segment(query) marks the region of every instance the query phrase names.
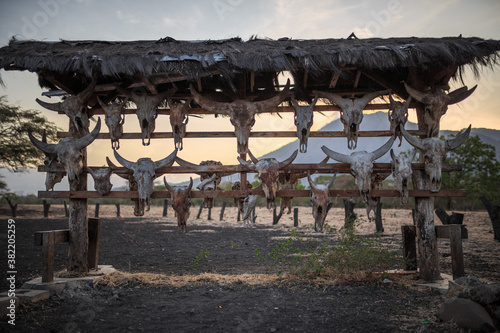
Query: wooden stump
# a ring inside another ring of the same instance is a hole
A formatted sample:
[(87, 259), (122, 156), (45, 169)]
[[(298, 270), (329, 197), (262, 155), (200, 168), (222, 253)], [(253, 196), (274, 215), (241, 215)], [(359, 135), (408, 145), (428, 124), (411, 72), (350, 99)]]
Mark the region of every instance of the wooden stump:
[(49, 211), (51, 204), (50, 204), (45, 200), (43, 200), (43, 216), (46, 218), (48, 218), (49, 215)]
[(162, 216), (165, 217), (167, 216), (168, 208), (168, 200), (166, 199), (164, 200), (163, 209)]
[(380, 201), (377, 205), (377, 208), (375, 214), (375, 218), (376, 232), (384, 232), (384, 230), (382, 220), (382, 204)]
[(227, 204), (224, 200), (222, 203), (221, 210), (219, 218), (219, 221), (222, 221), (224, 216), (225, 209)]
[(401, 226), (403, 241), (403, 256), (405, 260), (405, 270), (409, 271), (417, 269), (417, 264), (416, 241), (416, 235), (415, 230), (410, 226), (406, 226)]
[(199, 211), (198, 211), (196, 219), (199, 219), (201, 215), (203, 208), (203, 202), (200, 206)]
[(283, 212), (283, 211), (280, 210), (280, 214), (276, 214), (276, 207), (274, 207), (273, 210), (273, 225), (279, 224), (278, 223), (282, 216)]
[(67, 204), (65, 200), (63, 202), (65, 213), (65, 217), (69, 217), (69, 212)]
[(443, 208), (437, 208), (435, 211), (436, 214), (443, 224), (443, 225), (454, 224), (462, 224), (463, 222), (464, 214), (452, 212), (453, 213), (449, 216)]
[(88, 228), (89, 232), (88, 237), (89, 241), (88, 250), (88, 265), (89, 269), (93, 269), (97, 270), (98, 268), (99, 247), (100, 231), (100, 218), (88, 218)]
[(95, 218), (98, 218), (99, 216), (100, 204), (98, 203), (96, 203), (95, 208)]
[(120, 210), (120, 204), (115, 204), (116, 208), (117, 208), (116, 212), (116, 216), (118, 219), (121, 215)]
[(294, 208), (293, 212), (294, 216), (293, 215), (294, 219), (294, 227), (298, 227), (299, 226), (298, 213), (298, 208)]
[(343, 201), (345, 209), (345, 220), (344, 227), (346, 228), (350, 228), (354, 227), (354, 221), (356, 220), (357, 216), (354, 212), (354, 208), (356, 203), (356, 201), (352, 199), (343, 198)]
[(500, 241), (500, 206), (498, 205), (493, 205), (490, 201), (486, 196), (483, 196), (479, 198), (483, 203), (487, 210), (492, 223), (494, 234), (494, 239), (498, 241)]

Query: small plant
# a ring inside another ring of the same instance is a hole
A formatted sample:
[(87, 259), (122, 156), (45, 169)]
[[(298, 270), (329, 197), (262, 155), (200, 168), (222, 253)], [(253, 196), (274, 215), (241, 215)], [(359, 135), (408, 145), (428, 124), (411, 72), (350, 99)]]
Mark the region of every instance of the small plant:
[(191, 266), (193, 266), (194, 270), (197, 271), (200, 260), (204, 258), (208, 258), (210, 256), (210, 252), (207, 250), (200, 250), (198, 255), (193, 258), (191, 262)]

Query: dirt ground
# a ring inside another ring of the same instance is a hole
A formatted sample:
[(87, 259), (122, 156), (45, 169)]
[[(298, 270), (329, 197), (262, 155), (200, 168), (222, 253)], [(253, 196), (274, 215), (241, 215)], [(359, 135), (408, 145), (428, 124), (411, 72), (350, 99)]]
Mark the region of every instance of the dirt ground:
[[(236, 209), (228, 206), (223, 221), (219, 221), (220, 207), (213, 208), (210, 222), (205, 209), (199, 220), (195, 219), (199, 207), (193, 207), (188, 224), (188, 234), (177, 233), (177, 223), (172, 210), (164, 219), (161, 207), (155, 207), (142, 218), (132, 217), (132, 206), (122, 206), (121, 218), (116, 218), (116, 206), (101, 206), (100, 264), (111, 265), (123, 273), (94, 285), (76, 284), (42, 302), (22, 305), (18, 310), (15, 327), (0, 322), (0, 332), (108, 332), (175, 332), (192, 331), (215, 332), (280, 332), (303, 331), (328, 332), (462, 332), (452, 323), (442, 323), (437, 320), (436, 311), (444, 297), (429, 288), (416, 286), (421, 282), (416, 275), (388, 276), (392, 283), (384, 283), (376, 279), (368, 283), (335, 280), (306, 282), (295, 279), (278, 279), (275, 272), (265, 273), (269, 268), (255, 255), (255, 248), (264, 253), (274, 247), (275, 241), (287, 239), (293, 226), (293, 214), (283, 216), (278, 225), (272, 227), (272, 212), (258, 207), (255, 227), (244, 227), (241, 222), (236, 222)], [(41, 249), (33, 246), (33, 233), (38, 230), (65, 229), (67, 225), (62, 206), (51, 206), (51, 218), (43, 218), (41, 206), (19, 206), (16, 220), (16, 285), (18, 289), (25, 281), (41, 275)], [(463, 241), (466, 274), (491, 282), (500, 282), (500, 243), (494, 241), (491, 223), (486, 212), (466, 212), (464, 221), (469, 231), (469, 239)], [(384, 245), (396, 252), (401, 252), (401, 224), (412, 224), (411, 211), (385, 209), (383, 213), (384, 234), (381, 238)], [(299, 233), (305, 237), (323, 241), (334, 241), (329, 233), (314, 233), (310, 207), (299, 207)], [(452, 274), (448, 240), (439, 240), (441, 272)], [(357, 212), (360, 222), (357, 233), (369, 235), (375, 231), (375, 225), (367, 221), (364, 208)], [(63, 270), (67, 262), (67, 244), (56, 245), (55, 270)], [(343, 225), (343, 208), (333, 208), (327, 218), (328, 225), (339, 228)], [(9, 207), (0, 205), (0, 240), (5, 244)], [(0, 279), (0, 291), (8, 290), (6, 280)], [(1, 260), (1, 272), (7, 272), (6, 260)], [(2, 246), (2, 257), (7, 258), (6, 244)], [(89, 213), (95, 208), (89, 205)]]

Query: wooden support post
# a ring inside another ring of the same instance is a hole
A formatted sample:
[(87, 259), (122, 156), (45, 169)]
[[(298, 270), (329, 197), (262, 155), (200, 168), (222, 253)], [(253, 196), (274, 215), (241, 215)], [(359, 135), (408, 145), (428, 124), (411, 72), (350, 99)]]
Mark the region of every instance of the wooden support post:
[(220, 214), (219, 221), (222, 221), (224, 216), (225, 209), (227, 204), (226, 201), (223, 201), (222, 203), (221, 210)]
[(116, 216), (117, 218), (121, 217), (120, 206), (120, 204), (115, 204), (117, 210), (116, 211)]
[(89, 242), (88, 249), (88, 265), (89, 269), (93, 269), (97, 270), (98, 268), (99, 247), (100, 231), (100, 218), (88, 218), (88, 238)]
[(456, 225), (450, 224), (449, 227), (449, 235), (451, 252), (452, 266), (452, 272), (454, 280), (461, 277), (465, 276), (464, 267), (463, 255), (462, 240), (462, 233), (461, 235), (462, 226), (455, 224)]
[(208, 216), (207, 220), (212, 220), (211, 214), (212, 210), (212, 207), (208, 207)]
[(294, 219), (294, 227), (298, 227), (299, 226), (298, 213), (298, 208), (294, 208), (293, 212), (294, 216), (293, 215)]
[(256, 210), (255, 206), (252, 211), (252, 222), (254, 225), (257, 217), (255, 212)]
[(197, 215), (196, 219), (199, 219), (201, 215), (203, 208), (203, 204), (204, 203), (200, 204), (200, 207), (198, 212)]
[(443, 224), (443, 225), (454, 224), (462, 224), (463, 222), (464, 214), (452, 212), (453, 213), (449, 216), (443, 208), (438, 208), (435, 210), (436, 214)]
[(280, 214), (277, 215), (276, 212), (276, 207), (274, 207), (273, 210), (273, 225), (279, 224), (278, 223), (282, 216), (283, 212), (284, 211), (280, 210)]
[(42, 283), (52, 282), (54, 277), (54, 252), (55, 236), (54, 232), (45, 232), (42, 236)]
[(65, 213), (65, 217), (69, 217), (69, 212), (68, 207), (65, 199), (63, 202)]
[(354, 222), (358, 216), (354, 213), (354, 209), (356, 201), (352, 199), (343, 198), (343, 201), (345, 209), (345, 216), (344, 227), (346, 228), (350, 228), (354, 227)]
[(417, 269), (417, 265), (416, 242), (416, 234), (414, 228), (411, 226), (405, 225), (401, 226), (403, 242), (403, 256), (405, 260), (405, 270), (410, 271)]
[(241, 213), (238, 207), (237, 218), (237, 222), (240, 222), (241, 218)]
[(99, 216), (100, 204), (98, 203), (96, 203), (95, 208), (95, 218), (98, 218)]
[(43, 200), (43, 216), (46, 218), (48, 218), (49, 214), (49, 211), (51, 204), (48, 203), (47, 200)]
[(384, 232), (383, 224), (382, 219), (382, 204), (380, 201), (377, 205), (376, 211), (375, 214), (375, 218), (376, 232), (380, 232), (380, 233)]
[(18, 204), (13, 204), (11, 200), (7, 197), (5, 197), (11, 209), (11, 213), (13, 218), (17, 217), (16, 216), (16, 215)]
[(163, 209), (162, 216), (165, 217), (167, 216), (168, 208), (168, 200), (166, 199), (164, 200)]
[(486, 196), (481, 196), (480, 199), (483, 203), (487, 210), (492, 223), (494, 234), (494, 239), (498, 241), (500, 241), (500, 206), (498, 205), (493, 205), (490, 201)]

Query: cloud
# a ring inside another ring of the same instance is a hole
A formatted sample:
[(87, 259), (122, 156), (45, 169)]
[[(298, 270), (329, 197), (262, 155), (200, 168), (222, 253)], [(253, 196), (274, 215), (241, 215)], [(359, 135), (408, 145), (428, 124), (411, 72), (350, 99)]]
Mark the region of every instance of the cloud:
[(198, 26), (204, 18), (204, 14), (198, 6), (195, 5), (188, 8), (185, 11), (176, 13), (176, 16), (172, 17), (172, 15), (162, 17), (162, 21), (165, 26), (171, 28), (173, 27), (178, 28), (185, 30), (192, 31), (196, 31), (198, 28)]
[(118, 19), (127, 23), (133, 24), (137, 24), (141, 22), (142, 21), (133, 14), (127, 13), (126, 13), (120, 10), (118, 10), (117, 13), (117, 17)]

